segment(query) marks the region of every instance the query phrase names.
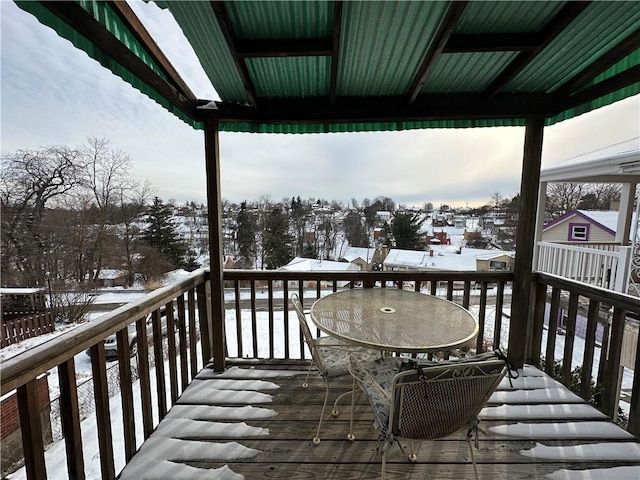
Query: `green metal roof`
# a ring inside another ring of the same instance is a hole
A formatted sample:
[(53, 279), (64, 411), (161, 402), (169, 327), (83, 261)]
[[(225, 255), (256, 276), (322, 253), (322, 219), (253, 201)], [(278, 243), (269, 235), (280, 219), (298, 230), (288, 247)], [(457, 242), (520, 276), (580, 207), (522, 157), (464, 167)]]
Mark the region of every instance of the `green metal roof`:
[(86, 1), (75, 2), (16, 2), (95, 59), (197, 129), (206, 120), (217, 121), (221, 131), (300, 133), (523, 125), (527, 116), (543, 116), (548, 125), (640, 93), (640, 2), (476, 1), (267, 1), (155, 1), (171, 13), (192, 46), (221, 101), (210, 103), (208, 99), (195, 99), (125, 3)]

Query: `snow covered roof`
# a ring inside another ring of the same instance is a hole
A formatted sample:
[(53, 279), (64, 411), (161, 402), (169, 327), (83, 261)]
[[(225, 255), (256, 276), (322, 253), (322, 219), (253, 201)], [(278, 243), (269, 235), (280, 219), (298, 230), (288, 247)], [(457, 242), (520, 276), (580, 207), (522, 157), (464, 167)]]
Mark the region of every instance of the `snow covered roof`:
[(432, 255), (428, 252), (392, 249), (383, 263), (384, 267), (422, 268), (426, 270), (477, 271), (476, 259), (488, 260), (505, 255), (511, 256), (515, 256), (515, 252), (498, 250), (490, 251), (482, 249), (462, 248), (450, 245), (431, 245)]
[(98, 278), (104, 280), (113, 280), (123, 276), (127, 274), (127, 272), (123, 270), (115, 269), (101, 269), (98, 275)]
[(37, 293), (44, 290), (43, 288), (35, 288), (19, 287), (14, 288), (0, 288), (0, 294), (11, 295), (26, 295), (30, 294)]
[(331, 261), (325, 260), (311, 259), (296, 257), (287, 264), (278, 270), (295, 271), (335, 271), (354, 270), (358, 271), (360, 270), (358, 266), (351, 263)]
[(359, 258), (369, 263), (372, 261), (375, 250), (374, 248), (360, 247), (348, 247), (342, 257), (345, 261), (351, 262)]
[(543, 169), (540, 173), (540, 182), (581, 182), (594, 183), (605, 182), (622, 183), (627, 182), (640, 183), (640, 138), (636, 138), (612, 145), (574, 157), (553, 167)]

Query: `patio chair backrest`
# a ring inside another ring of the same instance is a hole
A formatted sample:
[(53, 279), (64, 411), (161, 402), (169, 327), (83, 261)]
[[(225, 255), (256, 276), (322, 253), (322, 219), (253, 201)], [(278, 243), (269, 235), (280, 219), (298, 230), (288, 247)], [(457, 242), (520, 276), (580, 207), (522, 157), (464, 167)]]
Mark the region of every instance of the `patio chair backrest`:
[(298, 317), (301, 332), (302, 332), (304, 339), (311, 353), (313, 361), (319, 370), (324, 371), (324, 363), (317, 349), (317, 346), (309, 328), (306, 317), (304, 313), (302, 305), (297, 294), (293, 294), (291, 298)]
[(463, 362), (412, 369), (398, 373), (394, 378), (392, 388), (392, 403), (390, 415), (390, 430), (393, 435), (406, 438), (421, 439), (437, 439), (451, 434), (471, 424), (507, 372), (507, 366), (504, 360), (498, 358), (473, 362)]

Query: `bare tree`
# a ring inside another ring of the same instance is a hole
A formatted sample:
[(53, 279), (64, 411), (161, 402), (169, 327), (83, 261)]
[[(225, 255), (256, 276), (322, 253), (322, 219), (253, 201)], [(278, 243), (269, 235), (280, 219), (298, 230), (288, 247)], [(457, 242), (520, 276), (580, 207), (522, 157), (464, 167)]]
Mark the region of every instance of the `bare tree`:
[[(89, 138), (87, 144), (79, 150), (86, 166), (83, 183), (89, 192), (97, 210), (97, 215), (93, 222), (96, 228), (95, 240), (90, 254), (93, 260), (93, 266), (91, 274), (93, 280), (97, 279), (101, 270), (105, 265), (106, 246), (105, 242), (108, 235), (108, 225), (114, 222), (114, 217), (118, 209), (118, 202), (122, 200), (124, 192), (133, 187), (129, 175), (131, 161), (130, 157), (120, 150), (114, 150), (109, 147), (109, 141), (105, 139)], [(118, 267), (123, 262), (118, 262)]]
[(43, 285), (47, 273), (43, 259), (49, 254), (52, 247), (48, 237), (42, 229), (42, 224), (48, 208), (54, 206), (56, 201), (65, 194), (78, 186), (83, 165), (78, 152), (63, 146), (53, 146), (34, 150), (21, 150), (2, 157), (2, 175), (0, 179), (0, 192), (2, 232), (2, 261), (3, 281), (10, 281), (14, 284), (35, 285)]
[(584, 191), (584, 184), (567, 182), (568, 183), (552, 183), (547, 186), (547, 194), (546, 211), (552, 219), (564, 214), (569, 211), (577, 209), (579, 203)]
[(593, 193), (597, 200), (597, 209), (607, 210), (611, 209), (612, 203), (619, 202), (621, 197), (622, 185), (614, 183), (601, 183), (597, 184), (589, 184), (589, 191)]

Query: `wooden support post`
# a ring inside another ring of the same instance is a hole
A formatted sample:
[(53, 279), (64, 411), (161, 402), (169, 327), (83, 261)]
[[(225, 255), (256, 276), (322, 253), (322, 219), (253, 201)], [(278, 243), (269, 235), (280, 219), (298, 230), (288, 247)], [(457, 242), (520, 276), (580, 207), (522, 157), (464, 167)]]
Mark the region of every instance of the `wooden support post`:
[(535, 240), (535, 227), (537, 208), (544, 123), (544, 117), (537, 116), (527, 118), (526, 124), (523, 163), (520, 192), (520, 200), (518, 224), (516, 234), (516, 253), (514, 271), (514, 280), (512, 302), (512, 315), (509, 336), (509, 343), (508, 356), (517, 368), (521, 368), (524, 363), (527, 353), (531, 336), (534, 305), (532, 301), (532, 290), (533, 286), (532, 273), (532, 265)]
[(224, 321), (225, 317), (223, 279), (223, 266), (222, 203), (220, 179), (219, 139), (217, 122), (209, 120), (205, 122), (205, 147), (208, 209), (211, 291), (211, 322), (210, 329), (213, 339), (213, 350), (212, 354), (214, 370), (220, 372), (225, 370), (225, 346), (226, 342)]

